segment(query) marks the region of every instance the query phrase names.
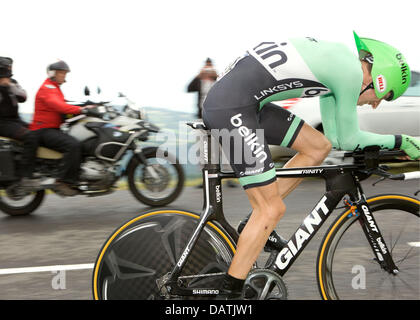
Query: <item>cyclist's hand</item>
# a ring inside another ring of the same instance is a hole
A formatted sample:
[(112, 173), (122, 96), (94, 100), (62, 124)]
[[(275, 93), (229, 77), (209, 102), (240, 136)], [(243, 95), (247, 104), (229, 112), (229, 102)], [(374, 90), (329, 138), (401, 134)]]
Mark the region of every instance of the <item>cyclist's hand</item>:
[(415, 160), (420, 158), (420, 140), (416, 138), (406, 135), (402, 135), (402, 139), (401, 150), (402, 150), (409, 156), (411, 160)]

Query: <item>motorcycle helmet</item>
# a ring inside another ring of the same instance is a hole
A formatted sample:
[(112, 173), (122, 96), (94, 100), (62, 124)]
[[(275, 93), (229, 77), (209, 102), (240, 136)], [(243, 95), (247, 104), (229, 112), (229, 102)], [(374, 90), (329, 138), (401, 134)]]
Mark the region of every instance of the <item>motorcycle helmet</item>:
[(70, 69), (66, 62), (65, 62), (61, 60), (59, 61), (58, 61), (49, 65), (48, 64), (47, 71), (48, 77), (51, 78), (55, 77), (55, 71), (59, 70), (63, 70), (69, 72), (70, 72)]
[(4, 78), (8, 78), (12, 77), (12, 67), (13, 61), (11, 58), (7, 57), (0, 57), (0, 77)]
[(385, 97), (391, 91), (391, 96), (386, 100), (390, 101), (394, 100), (401, 96), (408, 88), (411, 80), (411, 72), (406, 60), (399, 50), (383, 42), (372, 39), (364, 38), (360, 38), (354, 31), (354, 36), (360, 60), (365, 60), (372, 64), (372, 69), (371, 73), (373, 82), (373, 86), (377, 97), (380, 99)]

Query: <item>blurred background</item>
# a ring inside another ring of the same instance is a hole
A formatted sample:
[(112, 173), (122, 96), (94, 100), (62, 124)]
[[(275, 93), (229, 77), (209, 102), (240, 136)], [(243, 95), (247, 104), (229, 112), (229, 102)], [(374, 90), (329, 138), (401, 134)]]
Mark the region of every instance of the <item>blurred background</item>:
[(1, 6), (2, 38), (0, 49), (1, 55), (13, 57), (15, 77), (29, 93), (29, 100), (21, 106), (22, 111), (31, 112), (36, 91), (46, 77), (46, 65), (61, 58), (70, 65), (72, 71), (68, 76), (68, 83), (63, 86), (66, 98), (77, 97), (83, 94), (83, 85), (99, 85), (104, 95), (115, 96), (117, 92), (123, 91), (132, 99), (145, 106), (155, 106), (182, 112), (195, 112), (195, 96), (186, 93), (185, 87), (200, 70), (207, 57), (211, 58), (216, 69), (220, 72), (231, 62), (249, 47), (263, 40), (278, 40), (295, 36), (311, 36), (345, 43), (356, 53), (352, 31), (357, 31), (360, 36), (381, 39), (402, 50), (413, 70), (420, 70), (420, 46), (417, 35), (418, 25), (418, 5), (412, 0), (392, 1), (382, 0), (337, 2), (332, 0), (310, 1), (306, 0), (296, 1), (222, 1), (218, 0), (206, 1), (158, 1), (63, 0), (59, 1), (47, 0), (34, 1), (26, 0), (4, 1)]

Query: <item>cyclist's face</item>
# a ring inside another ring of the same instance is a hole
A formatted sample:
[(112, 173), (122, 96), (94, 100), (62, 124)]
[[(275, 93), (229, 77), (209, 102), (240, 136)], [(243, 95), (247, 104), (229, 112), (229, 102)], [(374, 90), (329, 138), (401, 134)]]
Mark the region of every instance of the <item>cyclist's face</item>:
[[(371, 105), (373, 109), (376, 109), (382, 101), (384, 99), (388, 98), (391, 94), (392, 93), (388, 93), (385, 97), (380, 99), (380, 98), (377, 97), (374, 89), (372, 88), (368, 90), (367, 90), (359, 97), (357, 105), (361, 106), (362, 105), (367, 104)], [(364, 84), (362, 88), (363, 90), (364, 88)]]

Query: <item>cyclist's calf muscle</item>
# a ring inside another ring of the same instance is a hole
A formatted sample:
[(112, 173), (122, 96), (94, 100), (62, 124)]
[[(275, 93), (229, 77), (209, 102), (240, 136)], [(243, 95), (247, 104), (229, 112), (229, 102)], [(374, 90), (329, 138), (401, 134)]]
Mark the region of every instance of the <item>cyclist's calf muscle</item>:
[(286, 210), (285, 205), (278, 191), (278, 181), (265, 186), (257, 187), (246, 190), (249, 199), (253, 210), (252, 214), (247, 224), (241, 233), (238, 243), (237, 250), (230, 267), (228, 273), (232, 276), (239, 279), (245, 279), (252, 266), (255, 262), (264, 246), (270, 234), (284, 214)]

